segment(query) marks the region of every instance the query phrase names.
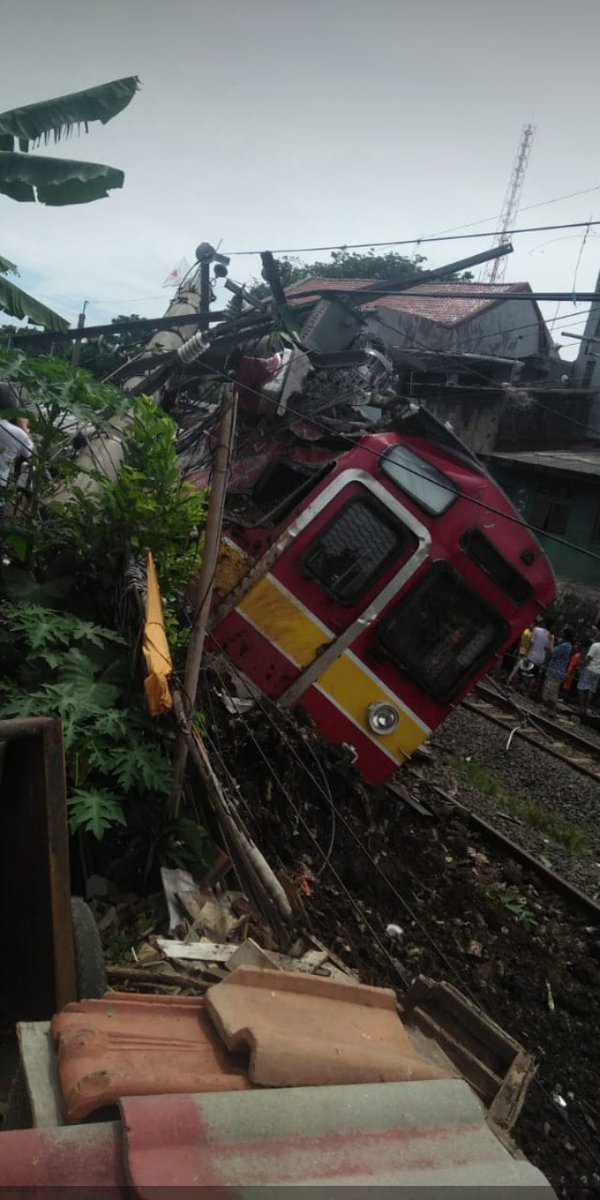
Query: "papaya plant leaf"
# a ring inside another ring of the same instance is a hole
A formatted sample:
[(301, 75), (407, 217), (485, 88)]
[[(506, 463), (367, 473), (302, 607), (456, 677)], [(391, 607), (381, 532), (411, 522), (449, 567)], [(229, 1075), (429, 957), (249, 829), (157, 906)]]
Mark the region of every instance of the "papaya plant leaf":
[(126, 826), (126, 820), (123, 810), (117, 797), (109, 793), (92, 790), (75, 790), (67, 802), (69, 810), (69, 827), (72, 833), (79, 829), (90, 831), (100, 842), (107, 830), (117, 825)]

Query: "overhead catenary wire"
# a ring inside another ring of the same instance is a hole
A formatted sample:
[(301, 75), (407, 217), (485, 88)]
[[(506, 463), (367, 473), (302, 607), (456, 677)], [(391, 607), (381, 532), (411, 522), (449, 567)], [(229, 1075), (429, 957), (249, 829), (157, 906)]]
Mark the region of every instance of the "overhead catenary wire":
[[(583, 228), (600, 224), (599, 220), (595, 221), (572, 222), (520, 227), (503, 230), (490, 230), (473, 233), (451, 233), (428, 235), (383, 241), (367, 241), (360, 243), (339, 243), (335, 244), (280, 248), (272, 251), (273, 254), (294, 254), (352, 250), (357, 249), (375, 249), (384, 247), (420, 245), (433, 243), (517, 235), (521, 234)], [(227, 250), (228, 257), (254, 256), (264, 252), (264, 247), (261, 249)]]

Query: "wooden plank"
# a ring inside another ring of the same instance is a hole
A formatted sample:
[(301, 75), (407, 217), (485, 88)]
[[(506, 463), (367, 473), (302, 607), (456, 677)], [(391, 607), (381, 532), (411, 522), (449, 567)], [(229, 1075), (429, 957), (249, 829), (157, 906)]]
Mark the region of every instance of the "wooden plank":
[(531, 1056), (526, 1051), (521, 1051), (515, 1058), (508, 1071), (497, 1094), (489, 1108), (488, 1117), (488, 1123), (507, 1132), (511, 1130), (516, 1122), (524, 1102), (528, 1087), (537, 1070), (537, 1066)]
[(160, 950), (169, 958), (176, 960), (184, 960), (227, 963), (239, 946), (234, 943), (218, 943), (207, 941), (200, 941), (189, 943), (163, 938), (157, 938), (157, 944)]
[(202, 979), (195, 978), (185, 973), (174, 969), (170, 972), (169, 964), (162, 963), (164, 970), (151, 969), (150, 965), (145, 969), (141, 969), (135, 966), (107, 965), (106, 971), (108, 980), (115, 983), (130, 983), (136, 986), (160, 986), (193, 988), (203, 991), (206, 985)]

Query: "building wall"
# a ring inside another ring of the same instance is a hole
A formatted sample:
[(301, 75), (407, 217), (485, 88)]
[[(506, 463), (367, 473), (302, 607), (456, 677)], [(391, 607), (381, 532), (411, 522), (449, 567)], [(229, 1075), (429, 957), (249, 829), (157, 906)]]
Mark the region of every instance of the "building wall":
[(544, 449), (563, 449), (575, 442), (580, 443), (586, 436), (590, 406), (590, 396), (562, 394), (535, 391), (528, 396), (525, 383), (522, 395), (518, 392), (514, 397), (508, 392), (498, 425), (498, 433), (495, 450), (522, 450), (527, 448)]
[(492, 453), (496, 447), (499, 424), (505, 403), (505, 397), (500, 391), (483, 393), (479, 396), (471, 391), (464, 394), (454, 394), (446, 387), (429, 387), (419, 397), (429, 412), (442, 422), (448, 422), (458, 437), (476, 454), (485, 454)]
[(502, 464), (491, 466), (492, 473), (526, 521), (530, 521), (538, 488), (542, 483), (545, 487), (552, 480), (557, 481), (557, 487), (567, 483), (574, 491), (567, 526), (560, 538), (597, 555), (597, 559), (564, 545), (553, 537), (542, 534), (537, 535), (558, 577), (600, 588), (600, 545), (590, 542), (600, 506), (600, 479), (590, 483), (561, 474), (544, 474), (521, 467), (517, 469)]
[(362, 310), (367, 320), (367, 329), (389, 345), (390, 351), (397, 347), (476, 353), (518, 358), (552, 351), (552, 342), (534, 302), (513, 300), (509, 298), (484, 310), (479, 315), (453, 325), (443, 325), (394, 309)]

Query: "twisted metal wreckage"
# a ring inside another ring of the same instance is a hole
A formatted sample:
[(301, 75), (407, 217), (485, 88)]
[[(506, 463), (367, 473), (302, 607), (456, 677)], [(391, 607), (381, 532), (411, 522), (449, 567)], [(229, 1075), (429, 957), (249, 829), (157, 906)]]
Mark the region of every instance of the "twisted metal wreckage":
[[(544, 557), (530, 535), (521, 530), (512, 565), (500, 556), (513, 532), (516, 515), (467, 449), (424, 408), (401, 396), (393, 363), (367, 333), (359, 305), (373, 294), (373, 284), (351, 291), (352, 307), (343, 289), (286, 296), (279, 265), (268, 251), (262, 254), (263, 274), (271, 293), (263, 299), (227, 279), (227, 261), (205, 242), (196, 250), (197, 266), (179, 288), (163, 319), (123, 323), (156, 329), (143, 351), (111, 376), (128, 394), (149, 393), (176, 418), (182, 475), (200, 489), (211, 485), (201, 567), (187, 597), (192, 629), (182, 688), (171, 687), (179, 729), (170, 808), (179, 811), (189, 751), (228, 835), (270, 914), (290, 919), (290, 903), (258, 852), (254, 853), (236, 807), (220, 784), (192, 717), (208, 625), (225, 637), (233, 694), (247, 654), (248, 628), (235, 629), (235, 604), (256, 592), (260, 608), (265, 605), (264, 584), (276, 583), (277, 596), (265, 599), (276, 624), (298, 627), (282, 656), (280, 636), (256, 643), (259, 662), (250, 673), (250, 697), (261, 692), (285, 707), (300, 699), (328, 740), (348, 744), (365, 778), (379, 784), (407, 759), (487, 667), (493, 655), (529, 614), (527, 606), (548, 603), (552, 587)], [(392, 634), (387, 665), (373, 666), (373, 646), (360, 642), (369, 626), (380, 636), (386, 605), (411, 584), (418, 611), (405, 614), (416, 646), (425, 634), (422, 613), (431, 602), (414, 582), (435, 548), (434, 559), (447, 559), (446, 576), (436, 576), (437, 609), (428, 619), (444, 631), (430, 655), (430, 675), (446, 681), (441, 690), (419, 676), (422, 662), (398, 685), (394, 656), (407, 654)], [(296, 562), (325, 588), (322, 601), (303, 603), (303, 583), (292, 596), (270, 572), (312, 515), (316, 539), (339, 524), (341, 498), (353, 507), (352, 532), (323, 550), (325, 579), (317, 563)], [(98, 472), (114, 479), (123, 459), (123, 433), (128, 417), (113, 417), (111, 432), (89, 431), (76, 459), (82, 470), (76, 484), (90, 489)], [(465, 547), (483, 482), (486, 499), (506, 527), (496, 548), (477, 531), (480, 544), (468, 550), (477, 567), (470, 592), (452, 569), (458, 555), (464, 579)], [(401, 292), (511, 252), (505, 245), (412, 277), (378, 284), (376, 294)], [(403, 494), (411, 496), (410, 480), (438, 489), (433, 509), (412, 488), (413, 511), (394, 498), (400, 469), (404, 474)], [(233, 295), (234, 314), (212, 311), (211, 268)], [(383, 469), (382, 483), (372, 478), (386, 454), (404, 459)], [(335, 461), (343, 459), (352, 470), (335, 479)], [(68, 331), (72, 338), (94, 337), (100, 329)], [(433, 529), (446, 528), (445, 511), (453, 505), (444, 542)], [(322, 683), (330, 667), (341, 679), (329, 686)], [(236, 527), (243, 535), (237, 541), (221, 536)], [(358, 591), (347, 590), (350, 575), (361, 585)], [(17, 335), (38, 342), (54, 335)], [(346, 702), (352, 692), (360, 713)]]

